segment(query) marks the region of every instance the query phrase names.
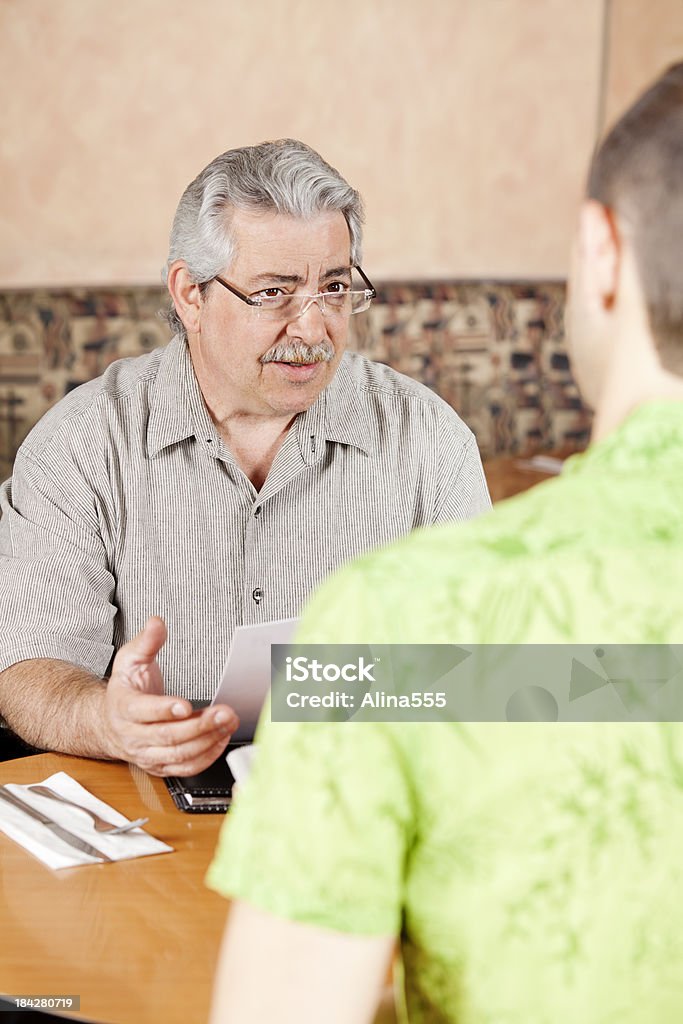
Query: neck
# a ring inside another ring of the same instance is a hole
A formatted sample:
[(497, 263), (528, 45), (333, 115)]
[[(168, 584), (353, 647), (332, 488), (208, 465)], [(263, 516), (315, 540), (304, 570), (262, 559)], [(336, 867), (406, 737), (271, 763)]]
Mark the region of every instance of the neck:
[(614, 303), (603, 329), (609, 354), (602, 372), (603, 377), (602, 386), (595, 408), (595, 415), (591, 441), (600, 441), (619, 426), (634, 410), (645, 403), (662, 400), (683, 401), (683, 378), (664, 369), (661, 364), (652, 332), (634, 255), (630, 246), (626, 245), (621, 250), (620, 275)]
[(595, 416), (591, 440), (593, 443), (601, 440), (614, 430), (638, 407), (649, 402), (666, 400), (683, 401), (683, 378), (664, 369), (661, 365), (644, 306), (640, 303), (631, 302), (622, 304), (616, 316), (614, 338), (600, 396), (595, 409)]
[(646, 381), (640, 381), (638, 388), (631, 388), (629, 392), (619, 391), (616, 380), (614, 386), (604, 391), (600, 403), (596, 409), (591, 438), (591, 444), (600, 441), (615, 430), (636, 408), (649, 402), (662, 401), (683, 401), (683, 378), (661, 369), (660, 366), (659, 372)]
[(290, 412), (278, 414), (265, 408), (261, 411), (256, 411), (247, 404), (235, 404), (241, 400), (233, 395), (228, 396), (205, 361), (200, 337), (192, 334), (189, 339), (189, 349), (194, 371), (206, 408), (221, 437), (242, 470), (257, 490), (261, 488), (286, 435), (296, 416)]
[(258, 491), (262, 488), (277, 454), (293, 422), (296, 417), (276, 418), (237, 414), (215, 422), (220, 435), (242, 470)]

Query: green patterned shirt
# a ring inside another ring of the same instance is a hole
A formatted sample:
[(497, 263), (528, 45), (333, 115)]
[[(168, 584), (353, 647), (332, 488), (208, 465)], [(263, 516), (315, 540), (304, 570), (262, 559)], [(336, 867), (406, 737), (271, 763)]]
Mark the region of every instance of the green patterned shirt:
[[(477, 1024), (666, 1024), (683, 1020), (683, 728), (677, 724), (458, 723), (264, 723), (256, 768), (225, 829), (207, 880), (212, 887), (287, 918), (359, 934), (401, 934), (406, 1017), (412, 1022)], [(471, 643), (556, 642), (589, 643), (683, 642), (683, 403), (656, 403), (639, 408), (609, 439), (570, 461), (561, 477), (503, 504), (473, 523), (425, 530), (351, 565), (322, 587), (307, 610), (299, 640), (312, 643)]]

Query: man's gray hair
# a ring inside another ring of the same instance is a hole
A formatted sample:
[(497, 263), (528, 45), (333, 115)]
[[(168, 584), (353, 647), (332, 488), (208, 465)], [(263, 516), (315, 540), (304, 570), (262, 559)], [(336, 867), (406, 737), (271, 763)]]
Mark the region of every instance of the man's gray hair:
[[(306, 219), (328, 211), (340, 211), (346, 219), (350, 235), (352, 264), (361, 260), (363, 206), (360, 194), (312, 148), (297, 140), (284, 139), (227, 151), (214, 159), (187, 187), (180, 200), (172, 226), (167, 263), (161, 274), (167, 284), (169, 266), (177, 259), (184, 259), (193, 282), (205, 286), (229, 265), (235, 254), (235, 244), (230, 232), (230, 214), (232, 209), (272, 211)], [(172, 303), (165, 317), (174, 332), (186, 337), (185, 329)]]

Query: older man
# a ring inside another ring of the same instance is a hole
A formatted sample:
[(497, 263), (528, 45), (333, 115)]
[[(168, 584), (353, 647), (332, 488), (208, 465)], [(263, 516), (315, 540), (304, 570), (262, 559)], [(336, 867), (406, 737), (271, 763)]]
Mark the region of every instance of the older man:
[(235, 626), (295, 615), (314, 586), (345, 560), (426, 524), (471, 517), (490, 505), (474, 437), (451, 409), (428, 390), (380, 365), (345, 351), (350, 315), (368, 308), (375, 291), (360, 267), (361, 197), (317, 153), (299, 142), (287, 140), (228, 152), (214, 160), (185, 191), (175, 216), (166, 273), (177, 335), (168, 347), (138, 359), (121, 361), (59, 403), (32, 431), (17, 456), (12, 484), (3, 490), (0, 539), (0, 711), (17, 733), (38, 746), (98, 757), (127, 759), (157, 774), (187, 775), (200, 771), (220, 754), (237, 722), (231, 709), (219, 706), (194, 714), (189, 698), (206, 699), (214, 692)]
[[(209, 875), (210, 885), (237, 900), (219, 967), (213, 1021), (361, 1023), (370, 1020), (397, 938), (401, 945), (406, 989), (400, 1000), (411, 1022), (538, 1024), (635, 1024), (683, 1020), (683, 871), (683, 724), (674, 723), (347, 723), (265, 724), (253, 778), (244, 788)], [(322, 589), (305, 616), (302, 643), (682, 643), (683, 629), (683, 63), (665, 74), (614, 127), (595, 155), (580, 221), (572, 276), (571, 341), (578, 381), (597, 412), (592, 447), (559, 478), (505, 504), (478, 522), (424, 531), (345, 569)]]

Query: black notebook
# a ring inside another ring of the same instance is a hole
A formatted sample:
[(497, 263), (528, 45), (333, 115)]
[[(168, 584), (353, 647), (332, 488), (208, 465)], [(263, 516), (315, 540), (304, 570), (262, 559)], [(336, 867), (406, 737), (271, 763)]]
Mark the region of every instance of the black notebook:
[(185, 813), (225, 813), (230, 806), (232, 789), (234, 779), (226, 760), (226, 755), (233, 749), (246, 745), (247, 741), (239, 743), (230, 743), (226, 749), (213, 764), (197, 775), (185, 777), (167, 776), (164, 781), (177, 808)]

